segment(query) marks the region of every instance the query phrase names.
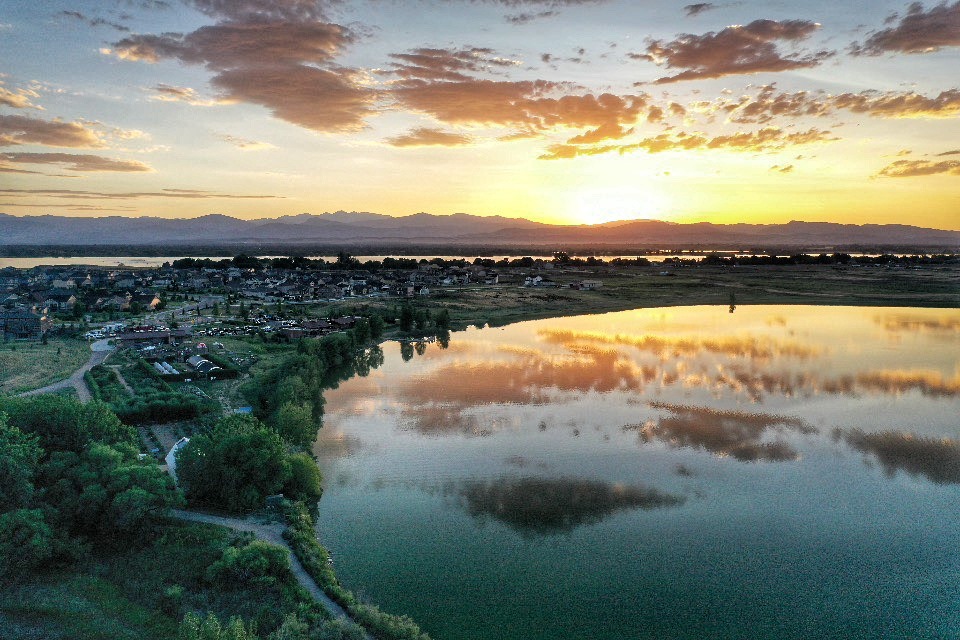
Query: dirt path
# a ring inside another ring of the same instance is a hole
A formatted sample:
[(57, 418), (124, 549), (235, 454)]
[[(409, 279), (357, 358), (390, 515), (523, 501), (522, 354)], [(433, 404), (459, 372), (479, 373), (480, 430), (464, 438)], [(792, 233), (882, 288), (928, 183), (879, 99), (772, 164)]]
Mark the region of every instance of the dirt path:
[(110, 369), (114, 370), (116, 374), (118, 380), (125, 390), (132, 396), (136, 395), (134, 390), (128, 383), (125, 379), (122, 374), (120, 365), (108, 365)]
[[(172, 516), (179, 519), (222, 526), (238, 531), (251, 532), (259, 538), (273, 544), (281, 546), (289, 550), (291, 559), (291, 569), (298, 582), (319, 602), (325, 607), (332, 617), (352, 622), (349, 616), (342, 607), (331, 599), (316, 583), (300, 562), (282, 535), (286, 526), (276, 523), (267, 524), (244, 519), (219, 516), (183, 510), (172, 510)], [(368, 640), (373, 640), (371, 636), (367, 634)]]
[(29, 396), (47, 393), (56, 393), (71, 388), (75, 389), (81, 402), (87, 403), (93, 398), (83, 378), (84, 374), (95, 366), (102, 364), (115, 348), (108, 344), (108, 340), (101, 340), (91, 344), (92, 353), (89, 360), (68, 378), (59, 382), (19, 394), (23, 396)]

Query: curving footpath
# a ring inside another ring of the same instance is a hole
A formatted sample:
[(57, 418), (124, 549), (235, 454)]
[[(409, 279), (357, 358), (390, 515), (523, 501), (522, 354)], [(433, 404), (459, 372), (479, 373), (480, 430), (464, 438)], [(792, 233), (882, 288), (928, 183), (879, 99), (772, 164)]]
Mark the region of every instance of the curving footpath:
[[(289, 551), (291, 562), (291, 569), (298, 582), (321, 604), (325, 607), (332, 617), (340, 619), (353, 623), (353, 621), (343, 608), (329, 597), (316, 583), (301, 563), (282, 535), (286, 527), (279, 523), (266, 524), (254, 522), (246, 519), (232, 518), (182, 510), (172, 510), (171, 515), (178, 519), (222, 526), (238, 531), (249, 532), (263, 540), (283, 547)], [(369, 633), (365, 632), (368, 640), (373, 640)]]
[(29, 396), (47, 393), (55, 393), (71, 388), (75, 389), (81, 402), (90, 402), (92, 396), (84, 380), (84, 374), (95, 366), (102, 364), (114, 349), (107, 339), (95, 341), (90, 345), (92, 353), (88, 361), (66, 379), (44, 387), (21, 393), (20, 396)]

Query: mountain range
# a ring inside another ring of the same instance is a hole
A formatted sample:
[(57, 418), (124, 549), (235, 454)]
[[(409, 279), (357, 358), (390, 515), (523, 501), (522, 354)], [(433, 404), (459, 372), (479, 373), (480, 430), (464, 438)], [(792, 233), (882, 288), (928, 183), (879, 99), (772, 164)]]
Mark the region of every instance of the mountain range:
[(210, 246), (255, 244), (328, 246), (389, 245), (500, 247), (512, 246), (561, 248), (581, 246), (635, 248), (697, 247), (727, 249), (754, 247), (793, 247), (822, 248), (852, 246), (901, 246), (960, 248), (960, 231), (938, 230), (905, 225), (849, 224), (795, 221), (784, 224), (717, 224), (705, 222), (684, 224), (657, 220), (631, 220), (592, 225), (552, 225), (519, 218), (473, 216), (468, 214), (436, 215), (424, 213), (400, 217), (372, 213), (340, 211), (333, 213), (299, 215), (247, 220), (216, 214), (187, 219), (115, 216), (87, 218), (48, 215), (17, 216), (0, 213), (0, 246), (21, 245), (205, 245)]

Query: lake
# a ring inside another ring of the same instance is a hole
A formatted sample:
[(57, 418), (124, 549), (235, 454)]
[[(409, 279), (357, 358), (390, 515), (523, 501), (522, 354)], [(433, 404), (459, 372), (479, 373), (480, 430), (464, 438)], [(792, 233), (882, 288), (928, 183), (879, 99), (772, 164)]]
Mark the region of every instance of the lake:
[(664, 308), (547, 320), (455, 333), (447, 344), (384, 345), (384, 365), (327, 393), (326, 416), (315, 448), (326, 478), (317, 529), (344, 585), (390, 612), (410, 615), (437, 640), (692, 638), (960, 638), (960, 310), (782, 306)]

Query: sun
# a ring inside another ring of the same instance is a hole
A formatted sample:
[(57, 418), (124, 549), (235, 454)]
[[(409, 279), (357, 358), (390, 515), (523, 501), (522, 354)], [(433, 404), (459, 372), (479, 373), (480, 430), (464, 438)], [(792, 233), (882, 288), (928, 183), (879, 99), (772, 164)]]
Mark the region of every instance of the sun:
[(658, 188), (647, 185), (636, 184), (627, 186), (601, 186), (578, 189), (569, 199), (568, 218), (579, 224), (599, 224), (620, 220), (643, 219), (666, 219), (669, 215), (671, 203), (670, 198)]

